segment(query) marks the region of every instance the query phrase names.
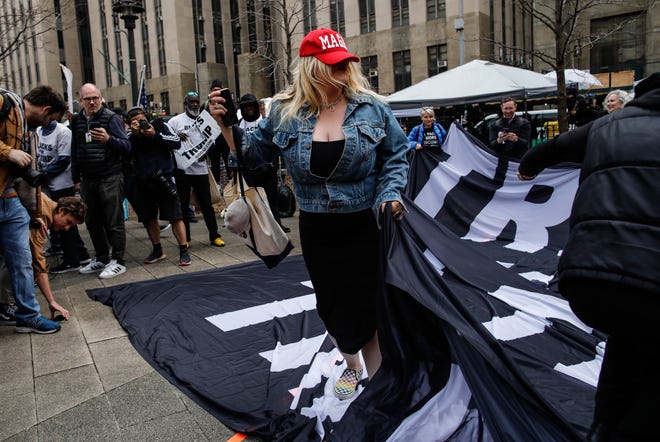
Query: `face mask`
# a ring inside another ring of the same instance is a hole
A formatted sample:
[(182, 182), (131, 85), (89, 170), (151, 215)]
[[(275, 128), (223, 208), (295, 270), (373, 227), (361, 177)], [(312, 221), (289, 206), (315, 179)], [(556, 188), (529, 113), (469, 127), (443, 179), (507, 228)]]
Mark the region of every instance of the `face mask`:
[[(241, 106), (241, 115), (244, 120), (248, 122), (252, 122), (257, 120), (260, 116), (258, 104), (250, 104)], [(251, 108), (253, 112), (246, 111)]]

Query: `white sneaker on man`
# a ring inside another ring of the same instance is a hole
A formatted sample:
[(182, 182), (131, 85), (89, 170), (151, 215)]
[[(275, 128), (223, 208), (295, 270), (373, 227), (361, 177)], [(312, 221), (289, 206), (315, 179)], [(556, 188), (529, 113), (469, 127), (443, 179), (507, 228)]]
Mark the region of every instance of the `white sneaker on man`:
[(117, 260), (111, 260), (105, 267), (101, 273), (100, 272), (99, 278), (106, 279), (114, 277), (122, 274), (126, 272), (126, 267), (123, 265), (118, 263)]
[(80, 274), (88, 274), (95, 273), (101, 271), (105, 268), (106, 264), (102, 262), (98, 261), (94, 258), (86, 265), (78, 270)]

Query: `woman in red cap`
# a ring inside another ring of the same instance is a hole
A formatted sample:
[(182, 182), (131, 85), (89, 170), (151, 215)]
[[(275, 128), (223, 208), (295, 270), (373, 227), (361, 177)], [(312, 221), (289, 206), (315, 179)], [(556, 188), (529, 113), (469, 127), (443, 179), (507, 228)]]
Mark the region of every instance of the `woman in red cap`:
[(353, 397), (363, 376), (363, 369), (359, 355), (361, 350), (369, 377), (378, 370), (381, 360), (377, 334), (379, 283), (379, 244), (378, 221), (382, 214), (391, 214), (396, 221), (403, 217), (401, 193), (406, 183), (408, 167), (406, 156), (409, 141), (388, 106), (379, 95), (370, 90), (368, 81), (357, 64), (359, 57), (350, 53), (342, 36), (331, 29), (318, 29), (305, 36), (300, 47), (300, 58), (293, 85), (273, 98), (269, 114), (252, 133), (241, 134), (222, 125), (221, 117), (226, 113), (218, 92), (210, 95), (210, 110), (221, 126), (225, 137), (233, 150), (234, 134), (241, 135), (245, 161), (249, 167), (269, 162), (281, 153), (294, 185), (297, 203), (300, 209), (299, 228), (304, 259), (316, 294), (318, 313), (345, 359), (346, 366), (334, 386), (334, 394), (341, 399)]

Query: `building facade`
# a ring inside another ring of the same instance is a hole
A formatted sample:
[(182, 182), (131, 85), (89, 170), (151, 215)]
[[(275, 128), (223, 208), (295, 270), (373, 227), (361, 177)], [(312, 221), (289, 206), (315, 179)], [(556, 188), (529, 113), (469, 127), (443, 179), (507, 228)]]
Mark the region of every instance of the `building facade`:
[[(306, 32), (317, 27), (331, 27), (344, 34), (351, 51), (361, 56), (363, 70), (379, 93), (387, 95), (474, 58), (509, 64), (541, 72), (551, 70), (551, 64), (533, 56), (532, 52), (544, 53), (551, 58), (555, 52), (555, 38), (543, 21), (543, 16), (556, 0), (170, 0), (128, 0), (144, 7), (134, 29), (136, 77), (144, 76), (149, 105), (155, 113), (172, 114), (183, 111), (182, 99), (186, 92), (199, 90), (202, 97), (207, 93), (212, 80), (219, 79), (239, 96), (248, 92), (260, 97), (268, 96), (285, 87), (295, 65), (299, 43)], [(112, 9), (117, 0), (0, 0), (4, 12), (0, 12), (0, 86), (23, 94), (39, 83), (51, 84), (67, 93), (60, 63), (73, 72), (73, 102), (77, 102), (79, 86), (89, 81), (99, 86), (108, 105), (128, 108), (135, 104), (130, 83), (129, 39), (125, 23)], [(565, 66), (589, 70), (593, 73), (633, 70), (635, 80), (658, 70), (660, 58), (660, 9), (653, 0), (633, 0), (585, 9), (576, 21)], [(22, 28), (13, 22), (27, 23)]]

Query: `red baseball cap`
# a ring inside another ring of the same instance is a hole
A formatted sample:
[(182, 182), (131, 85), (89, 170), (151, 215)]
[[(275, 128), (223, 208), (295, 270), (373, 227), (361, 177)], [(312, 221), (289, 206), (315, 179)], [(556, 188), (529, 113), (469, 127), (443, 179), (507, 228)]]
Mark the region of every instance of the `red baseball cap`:
[(357, 56), (349, 53), (344, 38), (338, 33), (330, 29), (324, 28), (320, 28), (307, 34), (302, 41), (299, 52), (299, 57), (304, 57), (313, 56), (322, 62), (328, 65), (336, 64), (346, 60), (350, 61), (359, 62), (360, 58)]

